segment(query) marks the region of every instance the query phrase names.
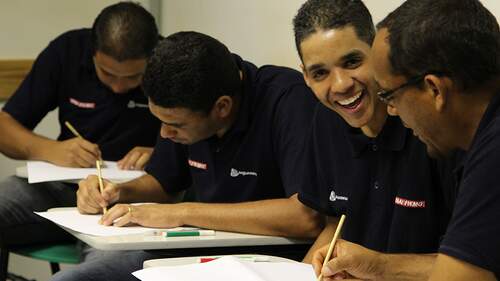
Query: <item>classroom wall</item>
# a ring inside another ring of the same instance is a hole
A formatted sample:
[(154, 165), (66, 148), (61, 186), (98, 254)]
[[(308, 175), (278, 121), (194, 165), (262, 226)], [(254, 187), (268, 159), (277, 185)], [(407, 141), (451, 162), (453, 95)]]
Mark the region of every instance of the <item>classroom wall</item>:
[[(74, 28), (91, 27), (94, 19), (102, 8), (118, 1), (114, 0), (87, 0), (83, 1), (77, 0), (18, 0), (14, 1), (0, 1), (0, 33), (4, 39), (1, 44), (0, 59), (7, 58), (34, 58), (48, 43), (52, 39), (61, 33)], [(137, 1), (147, 7), (149, 2), (147, 1)]]
[[(162, 7), (162, 30), (165, 35), (184, 30), (193, 30), (205, 33), (215, 37), (223, 42), (234, 52), (258, 65), (269, 64), (283, 65), (299, 69), (299, 61), (295, 49), (292, 27), (292, 20), (298, 9), (305, 0), (187, 0), (180, 1), (176, 0), (164, 0)], [(375, 22), (377, 22), (403, 2), (402, 0), (364, 0), (371, 13)], [(498, 17), (500, 13), (500, 0), (483, 0), (483, 4), (488, 8)]]

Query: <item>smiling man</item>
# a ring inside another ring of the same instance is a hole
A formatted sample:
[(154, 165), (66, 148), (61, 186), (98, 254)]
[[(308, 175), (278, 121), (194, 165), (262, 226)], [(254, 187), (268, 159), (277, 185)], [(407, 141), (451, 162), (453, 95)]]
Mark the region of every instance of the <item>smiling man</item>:
[[(370, 46), (375, 35), (375, 30), (368, 10), (360, 0), (308, 0), (299, 10), (294, 20), (296, 46), (303, 64), (302, 68), (305, 80), (322, 104), (317, 106), (310, 135), (301, 159), (302, 167), (299, 178), (302, 182), (298, 200), (328, 216), (329, 222), (304, 261), (313, 262), (318, 272), (341, 214), (347, 214), (347, 219), (343, 231), (343, 238), (372, 249), (385, 252), (436, 252), (440, 237), (444, 232), (449, 216), (440, 189), (444, 185), (449, 185), (452, 181), (441, 176), (440, 171), (448, 169), (445, 162), (438, 162), (428, 157), (423, 143), (413, 136), (410, 130), (404, 127), (399, 118), (388, 116), (385, 105), (376, 96), (378, 89), (372, 72), (373, 64)], [(313, 260), (313, 253), (321, 247)]]
[[(122, 169), (142, 169), (149, 158), (161, 124), (147, 110), (147, 101), (140, 88), (147, 60), (158, 40), (158, 31), (153, 17), (141, 6), (128, 2), (115, 4), (104, 9), (96, 19), (92, 29), (80, 29), (67, 32), (54, 39), (37, 58), (30, 72), (0, 113), (0, 151), (7, 156), (18, 159), (47, 161), (61, 166), (78, 167), (92, 167), (99, 158), (118, 161)], [(52, 207), (75, 206), (77, 185), (58, 182), (52, 182), (29, 185), (26, 179), (10, 177), (0, 183), (0, 226), (2, 247), (27, 243), (46, 242), (60, 239), (61, 234), (67, 235), (57, 227), (36, 215), (32, 211), (44, 211)], [(39, 135), (32, 131), (45, 115), (58, 107), (61, 131), (56, 141)], [(84, 138), (76, 138), (64, 124), (68, 120)]]
[(459, 185), (449, 194), (455, 202), (451, 220), (443, 237), (437, 255), (390, 255), (374, 252), (345, 241), (340, 241), (336, 246), (334, 257), (323, 271), (324, 275), (331, 278), (336, 274), (348, 274), (357, 279), (380, 280), (479, 280), (483, 281), (498, 280), (500, 276), (500, 227), (498, 221), (500, 194), (500, 186), (497, 176), (500, 171), (498, 161), (500, 155), (500, 30), (496, 18), (478, 0), (408, 0), (381, 22), (372, 49), (376, 80), (382, 89), (378, 94), (388, 105), (388, 112), (392, 115), (398, 115), (426, 145), (428, 153), (435, 157), (447, 156), (456, 149), (465, 151), (465, 155), (455, 174)]

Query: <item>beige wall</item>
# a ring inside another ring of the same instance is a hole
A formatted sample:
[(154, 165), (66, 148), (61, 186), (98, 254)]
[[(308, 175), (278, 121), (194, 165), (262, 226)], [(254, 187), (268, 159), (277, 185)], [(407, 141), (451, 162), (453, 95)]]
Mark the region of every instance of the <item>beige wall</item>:
[[(184, 30), (193, 30), (205, 33), (215, 37), (223, 42), (234, 52), (259, 65), (268, 64), (283, 65), (298, 68), (299, 64), (294, 45), (291, 20), (300, 6), (306, 0), (174, 0), (164, 0), (162, 10), (162, 30), (165, 35)], [(364, 0), (372, 14), (375, 22), (380, 21), (386, 14), (394, 9), (404, 1), (401, 0)], [(500, 0), (484, 0), (483, 3), (498, 17), (500, 13)]]
[[(118, 1), (113, 0), (16, 0), (14, 1), (0, 1), (0, 33), (3, 39), (0, 49), (0, 59), (11, 58), (34, 58), (48, 43), (52, 39), (61, 33), (71, 29), (91, 26), (94, 19), (102, 8)], [(148, 1), (138, 1), (147, 7)]]
[(185, 0), (181, 1), (173, 0), (163, 0), (162, 26), (163, 34), (167, 35), (179, 31), (194, 30), (208, 34), (220, 40), (228, 46), (230, 50), (259, 65), (270, 63), (297, 67), (298, 63), (293, 47), (293, 36), (291, 22), (293, 16), (303, 0)]

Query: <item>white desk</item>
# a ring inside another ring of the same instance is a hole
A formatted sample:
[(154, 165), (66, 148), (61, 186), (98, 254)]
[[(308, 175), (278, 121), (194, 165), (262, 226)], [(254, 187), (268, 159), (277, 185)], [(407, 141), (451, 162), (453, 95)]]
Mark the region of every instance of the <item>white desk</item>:
[(26, 178), (27, 180), (28, 176), (27, 167), (25, 166), (21, 166), (16, 168), (16, 172), (15, 174), (16, 176), (22, 178)]
[[(201, 257), (205, 258), (214, 257), (222, 257), (220, 256), (199, 256), (195, 257), (188, 257), (172, 258), (168, 258), (148, 260), (143, 263), (143, 268), (147, 268), (161, 266), (172, 266), (185, 265), (189, 264), (198, 263)], [(285, 258), (274, 256), (263, 255), (251, 254), (246, 255), (231, 255), (236, 257), (241, 256), (245, 256), (264, 257), (268, 258), (270, 262), (297, 262), (292, 260)]]
[(302, 240), (271, 236), (256, 235), (217, 231), (215, 236), (179, 237), (165, 237), (154, 235), (131, 235), (123, 236), (101, 237), (93, 236), (79, 233), (63, 227), (68, 232), (80, 240), (97, 249), (104, 250), (143, 250), (166, 249), (210, 248), (217, 247), (259, 246), (280, 245), (298, 245), (311, 244), (312, 240)]

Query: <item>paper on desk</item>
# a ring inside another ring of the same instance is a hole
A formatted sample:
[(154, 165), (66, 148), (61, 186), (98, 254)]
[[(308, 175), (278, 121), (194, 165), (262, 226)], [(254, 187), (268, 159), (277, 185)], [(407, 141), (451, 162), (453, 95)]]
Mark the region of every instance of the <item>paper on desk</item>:
[[(61, 210), (46, 212), (34, 212), (37, 214), (59, 225), (81, 233), (96, 236), (116, 236), (136, 234), (152, 234), (159, 229), (157, 229), (138, 226), (118, 227), (100, 225), (98, 222), (101, 216), (102, 215), (86, 215), (80, 214), (76, 208), (72, 208), (67, 210)], [(194, 228), (179, 227), (172, 230), (190, 230)]]
[[(35, 183), (51, 181), (77, 180), (84, 179), (89, 175), (93, 174), (97, 174), (96, 168), (75, 168), (61, 167), (47, 162), (39, 161), (27, 161), (28, 183)], [(130, 170), (121, 170), (117, 167), (117, 163), (112, 161), (104, 161), (106, 167), (101, 169), (103, 178), (114, 181), (118, 181), (131, 180), (144, 174), (144, 171)]]
[(285, 280), (290, 281), (315, 281), (316, 279), (312, 266), (309, 264), (294, 262), (255, 262), (243, 261), (236, 258), (228, 256), (210, 262), (176, 266), (168, 266), (152, 267), (137, 271), (132, 274), (142, 281), (195, 281), (201, 280), (206, 281), (279, 281)]

